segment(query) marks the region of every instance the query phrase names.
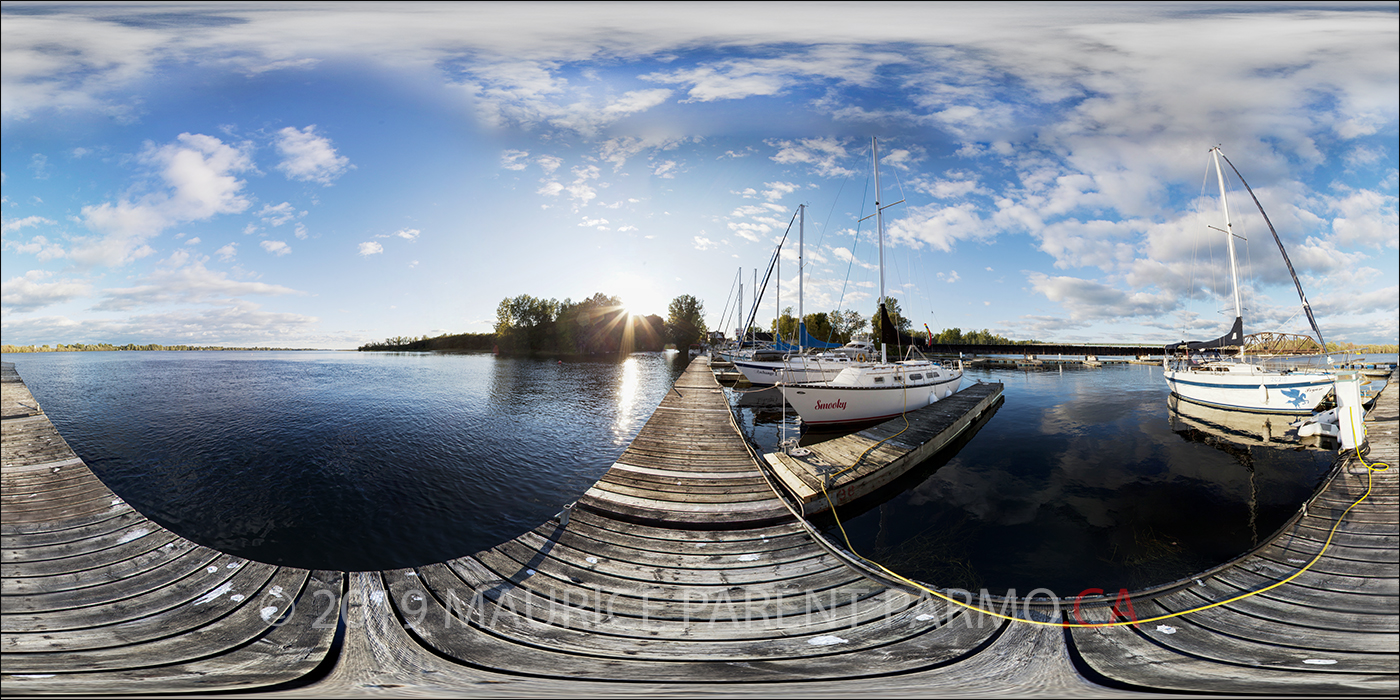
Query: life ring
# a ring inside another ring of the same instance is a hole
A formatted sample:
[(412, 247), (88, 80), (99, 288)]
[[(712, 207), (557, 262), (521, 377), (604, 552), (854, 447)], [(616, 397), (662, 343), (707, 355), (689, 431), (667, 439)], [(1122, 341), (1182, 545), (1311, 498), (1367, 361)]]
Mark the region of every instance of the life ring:
[(864, 353), (857, 353), (854, 359), (858, 362), (864, 362), (868, 359)]

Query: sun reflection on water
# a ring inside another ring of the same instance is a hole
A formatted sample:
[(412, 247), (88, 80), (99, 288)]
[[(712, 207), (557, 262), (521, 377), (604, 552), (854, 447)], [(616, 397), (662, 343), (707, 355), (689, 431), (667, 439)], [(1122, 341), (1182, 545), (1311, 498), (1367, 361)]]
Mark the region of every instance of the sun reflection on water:
[(640, 366), (636, 357), (629, 357), (621, 364), (621, 375), (618, 383), (616, 420), (612, 427), (615, 441), (619, 444), (629, 439), (632, 426), (636, 419), (634, 410), (638, 397), (640, 385)]

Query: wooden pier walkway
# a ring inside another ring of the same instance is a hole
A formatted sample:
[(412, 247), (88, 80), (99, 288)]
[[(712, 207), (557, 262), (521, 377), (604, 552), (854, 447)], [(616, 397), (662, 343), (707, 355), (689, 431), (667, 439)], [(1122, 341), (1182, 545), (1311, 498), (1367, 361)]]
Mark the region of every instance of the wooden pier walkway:
[[(788, 695), (1131, 696), (1166, 692), (1391, 694), (1397, 685), (1396, 470), (1377, 473), (1374, 494), (1349, 514), (1328, 555), (1306, 574), (1272, 591), (1205, 612), (1133, 628), (1067, 630), (981, 615), (866, 573), (816, 536), (779, 500), (734, 423), (722, 390), (702, 357), (692, 364), (616, 464), (571, 508), (519, 538), (471, 556), (413, 569), (343, 574), (271, 567), (214, 553), (161, 530), (113, 497), (70, 452), (19, 381), (4, 383), (4, 631), (0, 657), (6, 694), (98, 692), (140, 694), (235, 689), (273, 695)], [(1137, 615), (1186, 607), (1286, 577), (1319, 547), (1326, 530), (1365, 485), (1366, 475), (1347, 460), (1297, 520), (1261, 549), (1178, 589), (1133, 594)], [(1396, 390), (1392, 382), (1370, 418), (1373, 458), (1395, 463)], [(339, 631), (322, 629), (333, 604), (341, 608)], [(297, 607), (274, 607), (273, 585)]]

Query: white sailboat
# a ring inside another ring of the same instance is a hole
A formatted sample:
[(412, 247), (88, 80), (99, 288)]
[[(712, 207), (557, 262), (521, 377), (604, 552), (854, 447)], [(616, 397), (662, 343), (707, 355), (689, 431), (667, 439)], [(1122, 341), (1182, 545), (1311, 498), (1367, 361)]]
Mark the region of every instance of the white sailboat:
[(806, 354), (804, 350), (806, 332), (803, 326), (803, 263), (805, 231), (805, 205), (799, 205), (798, 215), (799, 225), (799, 271), (798, 332), (795, 352), (770, 352), (768, 357), (756, 355), (749, 358), (732, 360), (735, 366), (751, 384), (763, 386), (785, 383), (827, 382), (833, 379), (850, 364), (852, 356), (842, 353), (828, 353)]
[[(1194, 342), (1184, 341), (1167, 346), (1164, 358), (1164, 378), (1172, 393), (1185, 400), (1220, 408), (1258, 412), (1304, 414), (1311, 413), (1332, 389), (1334, 378), (1324, 370), (1274, 369), (1257, 360), (1251, 362), (1245, 355), (1246, 338), (1243, 332), (1242, 308), (1235, 253), (1234, 237), (1226, 195), (1226, 187), (1220, 161), (1224, 157), (1217, 146), (1211, 151), (1219, 186), (1233, 291), (1235, 318), (1230, 332), (1214, 341)], [(1307, 316), (1317, 334), (1320, 347), (1326, 348), (1295, 274), (1294, 279)], [(1291, 264), (1275, 231), (1274, 236), (1292, 275)], [(1224, 357), (1225, 348), (1236, 348), (1239, 354), (1232, 358)], [(1220, 359), (1206, 359), (1206, 352)], [(1232, 171), (1239, 175), (1231, 162)]]
[(808, 426), (829, 426), (885, 420), (925, 406), (955, 393), (961, 382), (963, 371), (960, 360), (950, 367), (925, 359), (888, 361), (888, 344), (883, 336), (894, 332), (884, 304), (885, 294), (883, 242), (883, 210), (904, 200), (881, 207), (877, 141), (872, 137), (872, 158), (875, 182), (877, 231), (880, 251), (880, 313), (882, 333), (879, 362), (853, 362), (826, 383), (780, 383), (784, 397)]

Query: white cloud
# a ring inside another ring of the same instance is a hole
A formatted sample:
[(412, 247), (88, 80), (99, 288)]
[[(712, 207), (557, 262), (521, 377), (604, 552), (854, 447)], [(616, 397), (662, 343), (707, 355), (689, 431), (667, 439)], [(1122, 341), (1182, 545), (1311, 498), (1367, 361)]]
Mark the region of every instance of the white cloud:
[(20, 277), (14, 277), (4, 282), (3, 289), (0, 293), (0, 304), (8, 313), (25, 313), (92, 294), (93, 287), (91, 283), (83, 281), (65, 280), (43, 282), (55, 273), (41, 270), (33, 270)]
[(526, 169), (527, 165), (523, 160), (529, 157), (529, 151), (510, 149), (503, 152), (501, 158), (501, 165), (504, 169), (517, 171)]
[(715, 243), (709, 239), (703, 236), (694, 236), (693, 240), (695, 249), (702, 251), (711, 249), (711, 248), (715, 247)]
[(27, 227), (42, 225), (51, 225), (55, 223), (53, 220), (38, 216), (29, 216), (21, 219), (6, 221), (0, 226), (0, 230), (6, 232), (17, 231)]
[(574, 181), (566, 185), (556, 181), (548, 182), (536, 192), (550, 196), (557, 196), (561, 194), (567, 194), (569, 199), (575, 202), (575, 211), (597, 197), (597, 190), (589, 183), (600, 178), (601, 172), (597, 166), (590, 166), (573, 167), (572, 172), (575, 176)]
[(836, 138), (819, 138), (801, 139), (796, 141), (778, 140), (771, 140), (766, 143), (779, 150), (770, 159), (781, 164), (806, 164), (812, 166), (817, 174), (826, 177), (844, 177), (852, 175), (856, 172), (840, 164), (848, 157), (846, 149)]
[(556, 156), (542, 156), (536, 159), (536, 163), (542, 168), (546, 175), (551, 174), (563, 165), (563, 159)]
[(239, 213), (251, 204), (241, 191), (245, 184), (233, 174), (252, 168), (252, 162), (245, 152), (206, 135), (183, 133), (175, 143), (157, 147), (149, 143), (140, 156), (140, 162), (154, 169), (165, 188), (133, 200), (82, 207), (82, 221), (98, 236), (75, 238), (70, 257), (81, 265), (119, 266), (152, 254), (154, 250), (146, 242), (176, 223), (204, 220), (219, 214)]
[(380, 243), (372, 241), (359, 243), (358, 252), (361, 256), (369, 256), (382, 253), (384, 249)]
[(655, 177), (666, 179), (672, 179), (676, 176), (678, 165), (676, 161), (672, 160), (667, 160), (655, 165), (651, 174)]
[(215, 253), (222, 261), (227, 262), (236, 258), (237, 252), (237, 242), (232, 242), (216, 250)]
[(1328, 209), (1336, 214), (1330, 223), (1337, 243), (1389, 248), (1394, 249), (1400, 244), (1400, 235), (1396, 235), (1400, 227), (1400, 217), (1397, 213), (1397, 196), (1372, 190), (1362, 189), (1348, 192), (1345, 197), (1329, 198)]
[(208, 270), (204, 264), (209, 258), (193, 255), (187, 251), (178, 251), (159, 263), (151, 274), (132, 287), (106, 289), (101, 294), (102, 299), (93, 309), (101, 311), (127, 311), (134, 308), (170, 304), (219, 304), (228, 302), (231, 297), (251, 295), (276, 296), (301, 294), (298, 290), (279, 285), (258, 282), (232, 280), (226, 273)]
[(279, 257), (289, 254), (292, 250), (287, 243), (280, 241), (263, 240), (259, 244), (264, 250)]
[(185, 245), (194, 245), (200, 243), (201, 239), (198, 237), (193, 237), (186, 241), (185, 240)]
[(1141, 317), (1158, 317), (1179, 307), (1174, 295), (1166, 293), (1150, 294), (1142, 292), (1127, 292), (1093, 281), (1068, 276), (1051, 277), (1043, 273), (1027, 271), (1026, 276), (1031, 285), (1031, 291), (1057, 303), (1068, 312), (1071, 320), (1077, 322), (1107, 319), (1121, 321)]
[(304, 216), (306, 212), (302, 212), (298, 213), (292, 205), (286, 201), (278, 205), (265, 205), (256, 215), (261, 218), (262, 222), (273, 227), (277, 227), (289, 222), (300, 216)]
[(310, 125), (300, 130), (294, 127), (283, 128), (277, 134), (275, 144), (284, 159), (275, 167), (292, 180), (317, 182), (328, 185), (352, 168), (348, 158), (337, 154), (329, 139), (315, 134), (316, 125)]
[(558, 75), (559, 66), (551, 61), (485, 59), (470, 65), (460, 86), (473, 96), (479, 119), (490, 127), (514, 126), (530, 130), (543, 125), (592, 137), (604, 128), (626, 117), (647, 111), (668, 100), (673, 91), (663, 88), (625, 91), (618, 94), (595, 95), (584, 86), (576, 86)]
[(46, 236), (36, 235), (27, 243), (23, 243), (13, 240), (6, 240), (0, 245), (0, 249), (13, 251), (17, 253), (35, 255), (38, 261), (43, 262), (53, 259), (65, 257), (67, 253), (61, 245), (49, 241)]
[(772, 202), (777, 202), (787, 195), (801, 188), (797, 185), (781, 181), (769, 182), (764, 184), (767, 189), (762, 192), (763, 197)]
[(886, 225), (886, 234), (890, 241), (919, 247), (925, 244), (946, 252), (952, 250), (957, 242), (963, 240), (986, 240), (995, 237), (995, 229), (982, 219), (973, 204), (962, 204), (954, 206), (935, 205), (911, 207), (907, 215)]

